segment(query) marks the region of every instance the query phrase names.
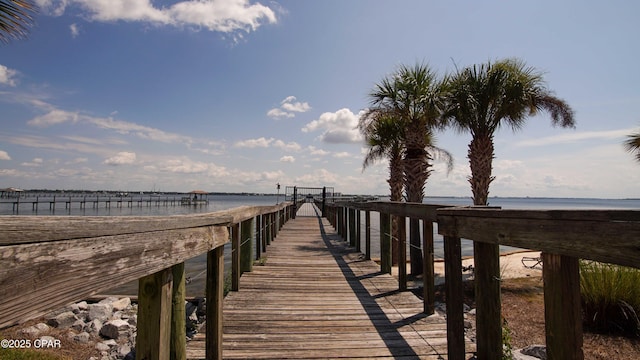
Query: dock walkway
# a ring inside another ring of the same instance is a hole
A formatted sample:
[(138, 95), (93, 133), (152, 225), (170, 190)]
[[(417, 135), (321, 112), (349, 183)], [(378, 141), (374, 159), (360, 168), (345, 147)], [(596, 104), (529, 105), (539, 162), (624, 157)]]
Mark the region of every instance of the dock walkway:
[[(443, 316), (426, 316), (423, 312), (423, 302), (410, 292), (397, 292), (398, 283), (391, 275), (381, 273), (380, 268), (375, 262), (364, 259), (362, 254), (347, 246), (326, 219), (315, 216), (299, 217), (287, 222), (268, 249), (266, 263), (262, 266), (254, 266), (253, 271), (242, 276), (240, 291), (229, 293), (224, 302), (223, 355), (225, 359), (350, 359), (358, 358), (395, 359), (443, 359), (447, 357), (446, 322)], [(187, 359), (205, 359), (205, 336), (202, 332), (187, 344)], [(467, 341), (468, 359), (476, 346)]]

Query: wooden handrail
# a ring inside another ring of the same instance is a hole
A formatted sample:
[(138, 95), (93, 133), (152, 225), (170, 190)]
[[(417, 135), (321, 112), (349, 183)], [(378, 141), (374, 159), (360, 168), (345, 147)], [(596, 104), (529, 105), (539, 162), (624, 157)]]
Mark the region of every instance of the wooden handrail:
[[(482, 297), (477, 303), (477, 353), (479, 359), (501, 358), (502, 351), (500, 300), (500, 286), (499, 245), (508, 245), (542, 252), (545, 302), (545, 318), (547, 338), (547, 354), (550, 358), (583, 359), (578, 259), (588, 259), (608, 263), (640, 268), (640, 211), (628, 210), (504, 210), (486, 207), (455, 207), (443, 205), (391, 202), (339, 202), (328, 205), (330, 220), (345, 239), (351, 226), (361, 226), (349, 221), (348, 209), (356, 209), (367, 212), (374, 211), (381, 213), (381, 257), (382, 271), (388, 270), (390, 258), (388, 243), (389, 215), (424, 220), (426, 235), (432, 234), (432, 227), (427, 225), (437, 221), (439, 234), (444, 236), (447, 310), (448, 355), (450, 359), (462, 359), (464, 355), (464, 336), (462, 295), (461, 238), (474, 241), (474, 251), (476, 296)], [(431, 313), (432, 293), (426, 290), (431, 281), (425, 276), (425, 312)], [(402, 289), (404, 280), (401, 272), (398, 285)], [(428, 242), (425, 236), (423, 247), (427, 253)]]
[[(180, 274), (184, 261), (208, 252), (208, 267), (207, 296), (213, 306), (208, 307), (208, 331), (220, 331), (222, 315), (216, 312), (222, 300), (214, 297), (221, 295), (223, 283), (223, 245), (229, 242), (229, 227), (243, 223), (243, 236), (249, 236), (253, 219), (261, 216), (273, 239), (284, 222), (292, 217), (292, 203), (282, 203), (274, 206), (246, 206), (205, 214), (137, 217), (115, 216), (0, 216), (0, 328), (16, 324), (41, 315), (71, 302), (81, 300), (124, 283), (139, 279), (139, 325), (137, 348), (140, 354), (154, 358), (163, 358), (169, 354), (169, 347), (165, 343), (170, 333), (172, 303), (184, 305), (184, 292), (171, 286), (174, 278), (184, 280)], [(207, 334), (207, 341), (215, 344), (207, 347), (215, 359), (221, 352), (221, 332)], [(250, 244), (236, 251), (246, 253), (237, 257), (245, 262), (244, 270), (250, 270)], [(181, 299), (171, 299), (172, 294), (180, 293)], [(176, 335), (177, 341), (184, 342), (184, 336)]]

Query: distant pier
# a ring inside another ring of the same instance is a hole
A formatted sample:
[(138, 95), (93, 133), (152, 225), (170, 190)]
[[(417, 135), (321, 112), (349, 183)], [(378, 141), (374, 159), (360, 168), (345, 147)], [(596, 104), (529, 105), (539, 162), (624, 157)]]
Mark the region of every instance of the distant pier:
[(112, 206), (117, 208), (150, 207), (154, 206), (158, 207), (165, 206), (206, 206), (210, 202), (206, 196), (201, 196), (197, 200), (183, 194), (167, 195), (133, 195), (129, 196), (107, 195), (92, 194), (88, 195), (73, 194), (71, 195), (42, 195), (9, 197), (0, 199), (0, 206), (7, 209), (10, 203), (13, 213), (17, 214), (22, 210), (29, 209), (36, 212), (45, 209), (52, 211), (59, 209), (63, 209), (62, 204), (65, 210), (95, 208), (111, 208)]

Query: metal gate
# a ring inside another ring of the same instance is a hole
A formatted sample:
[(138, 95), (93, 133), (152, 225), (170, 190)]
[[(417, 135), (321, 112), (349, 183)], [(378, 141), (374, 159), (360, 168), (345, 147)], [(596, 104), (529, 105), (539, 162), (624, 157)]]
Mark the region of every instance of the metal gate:
[(287, 186), (285, 190), (285, 201), (290, 201), (296, 204), (296, 216), (322, 216), (324, 211), (324, 206), (327, 201), (332, 201), (335, 195), (333, 187), (309, 187)]

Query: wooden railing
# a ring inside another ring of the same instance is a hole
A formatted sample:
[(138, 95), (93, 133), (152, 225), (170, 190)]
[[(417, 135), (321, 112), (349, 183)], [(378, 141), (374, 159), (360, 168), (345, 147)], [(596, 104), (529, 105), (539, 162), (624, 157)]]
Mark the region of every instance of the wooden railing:
[[(579, 259), (583, 259), (640, 268), (640, 211), (612, 210), (504, 210), (493, 208), (460, 208), (421, 204), (382, 202), (367, 203), (339, 203), (326, 205), (327, 217), (341, 235), (354, 246), (361, 246), (360, 213), (365, 212), (365, 245), (368, 250), (370, 245), (370, 211), (380, 213), (380, 248), (381, 271), (391, 272), (391, 216), (397, 216), (400, 224), (405, 224), (405, 217), (423, 221), (424, 280), (424, 312), (433, 313), (433, 222), (438, 224), (438, 233), (444, 236), (448, 355), (448, 359), (464, 359), (463, 293), (461, 251), (461, 238), (474, 240), (474, 272), (476, 295), (477, 354), (479, 359), (496, 359), (502, 357), (502, 326), (500, 292), (500, 264), (499, 245), (505, 245), (542, 252), (544, 289), (547, 359), (582, 359), (582, 319), (580, 294)], [(398, 258), (406, 259), (405, 234), (401, 232)], [(406, 289), (406, 272), (399, 266), (399, 289)], [(365, 249), (366, 257), (371, 254)], [(399, 225), (400, 231), (406, 227)]]
[[(44, 314), (72, 302), (81, 300), (133, 280), (139, 280), (136, 356), (141, 359), (169, 359), (170, 355), (178, 359), (185, 359), (185, 287), (184, 261), (207, 252), (206, 311), (206, 353), (208, 359), (222, 359), (222, 303), (224, 280), (224, 244), (232, 241), (232, 290), (238, 290), (241, 272), (251, 271), (253, 243), (247, 239), (255, 239), (256, 257), (260, 256), (285, 222), (295, 216), (291, 202), (273, 206), (247, 206), (212, 213), (192, 215), (134, 217), (102, 216), (0, 216), (0, 328), (10, 326)], [(255, 238), (252, 225), (255, 221)]]

